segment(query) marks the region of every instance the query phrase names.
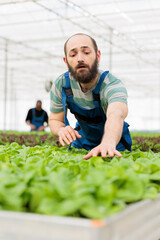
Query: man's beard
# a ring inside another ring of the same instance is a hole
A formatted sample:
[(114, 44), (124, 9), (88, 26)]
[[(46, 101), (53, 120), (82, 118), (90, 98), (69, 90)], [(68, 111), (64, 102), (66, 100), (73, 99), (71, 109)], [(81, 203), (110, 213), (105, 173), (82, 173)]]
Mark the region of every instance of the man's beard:
[[(98, 73), (98, 63), (97, 56), (94, 62), (90, 68), (87, 64), (82, 63), (84, 62), (79, 62), (75, 69), (75, 71), (69, 64), (68, 62), (68, 69), (73, 78), (78, 82), (81, 83), (85, 84), (90, 83), (94, 80)], [(79, 67), (81, 66), (85, 66), (85, 69), (79, 70), (77, 72), (77, 69), (81, 69)]]

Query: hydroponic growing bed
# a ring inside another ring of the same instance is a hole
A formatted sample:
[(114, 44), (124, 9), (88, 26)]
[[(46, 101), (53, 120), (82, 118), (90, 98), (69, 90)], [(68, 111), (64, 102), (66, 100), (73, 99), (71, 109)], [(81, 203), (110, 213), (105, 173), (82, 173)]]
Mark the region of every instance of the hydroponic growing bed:
[[(116, 239), (136, 239), (153, 239), (158, 240), (157, 236), (160, 236), (159, 230), (160, 202), (158, 195), (160, 191), (160, 153), (155, 153), (150, 150), (144, 152), (137, 149), (132, 152), (124, 152), (122, 157), (107, 158), (95, 157), (88, 160), (83, 160), (83, 156), (86, 154), (86, 150), (78, 150), (73, 148), (70, 152), (68, 148), (53, 146), (49, 143), (31, 147), (23, 145), (14, 142), (10, 144), (4, 144), (0, 146), (0, 210), (0, 221), (1, 225), (0, 234), (1, 239), (7, 240), (12, 239), (27, 239), (33, 237), (32, 239), (72, 239), (76, 240), (84, 238), (87, 239), (105, 239), (109, 240)], [(152, 231), (152, 238), (148, 232)], [(20, 226), (20, 232), (16, 231)], [(128, 237), (133, 230), (132, 236)]]

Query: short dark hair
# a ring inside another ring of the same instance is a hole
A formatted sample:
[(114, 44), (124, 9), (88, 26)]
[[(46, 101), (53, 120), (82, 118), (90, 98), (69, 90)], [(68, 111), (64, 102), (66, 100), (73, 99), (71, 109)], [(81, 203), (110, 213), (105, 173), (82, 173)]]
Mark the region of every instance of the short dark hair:
[(73, 35), (67, 39), (64, 45), (64, 52), (66, 57), (67, 54), (66, 49), (68, 41), (74, 36), (79, 35), (83, 35), (88, 36), (91, 40), (93, 44), (95, 52), (97, 53), (98, 48), (97, 45), (96, 41), (90, 36), (87, 34), (82, 33), (78, 33)]
[(40, 103), (41, 105), (42, 103), (42, 101), (41, 100), (37, 100), (36, 104)]

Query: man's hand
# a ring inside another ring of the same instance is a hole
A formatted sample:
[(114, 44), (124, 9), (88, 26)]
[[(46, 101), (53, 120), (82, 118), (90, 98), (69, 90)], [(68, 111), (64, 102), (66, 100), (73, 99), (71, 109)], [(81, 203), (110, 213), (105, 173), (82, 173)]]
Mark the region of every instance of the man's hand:
[(74, 130), (71, 126), (67, 126), (65, 127), (61, 127), (59, 130), (58, 134), (60, 143), (63, 145), (61, 146), (65, 146), (65, 143), (69, 145), (74, 141), (72, 140), (76, 140), (76, 138), (81, 138), (81, 135), (77, 132), (79, 131)]
[(44, 131), (45, 126), (44, 128), (44, 126), (40, 126), (38, 129), (38, 131)]
[(107, 144), (101, 143), (101, 145), (100, 143), (97, 147), (93, 148), (86, 156), (82, 157), (86, 160), (92, 157), (100, 155), (104, 158), (105, 158), (107, 154), (111, 157), (114, 157), (112, 156), (116, 155), (120, 157), (122, 156), (120, 152), (116, 150), (116, 148), (114, 144)]
[(31, 130), (36, 130), (36, 126), (32, 124), (30, 124)]

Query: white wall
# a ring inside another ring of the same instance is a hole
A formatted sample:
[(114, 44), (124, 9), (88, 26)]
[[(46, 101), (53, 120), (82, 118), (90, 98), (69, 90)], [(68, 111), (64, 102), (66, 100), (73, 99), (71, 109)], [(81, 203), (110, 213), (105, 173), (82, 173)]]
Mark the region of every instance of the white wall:
[[(25, 122), (26, 117), (29, 109), (35, 107), (36, 102), (38, 99), (33, 98), (32, 100), (10, 101), (7, 102), (6, 123), (6, 130), (26, 131), (30, 131), (30, 128)], [(50, 105), (49, 94), (47, 94), (48, 96), (49, 97), (44, 99), (40, 98), (38, 98), (42, 100), (42, 108), (48, 113), (48, 117), (50, 113)], [(1, 112), (0, 123), (0, 130), (4, 130), (4, 104), (1, 100), (0, 103)], [(76, 122), (76, 121), (73, 115), (69, 112), (68, 114), (68, 118), (71, 125), (72, 126), (74, 127)], [(49, 126), (47, 129), (46, 127), (46, 131), (50, 131)]]
[[(126, 120), (130, 125), (130, 130), (145, 130), (150, 131), (160, 130), (160, 99), (158, 98), (143, 98), (139, 99), (138, 97), (136, 98), (132, 98), (128, 98), (129, 113), (126, 119)], [(26, 100), (8, 101), (7, 104), (7, 111), (6, 130), (29, 131), (30, 129), (28, 125), (26, 125), (25, 120), (27, 113), (29, 109), (34, 107), (37, 99), (39, 98), (34, 98), (30, 100)], [(50, 114), (50, 106), (49, 93), (46, 93), (46, 97), (40, 98), (42, 101), (42, 105), (43, 109), (47, 111), (48, 115)], [(3, 114), (4, 108), (4, 104), (2, 100), (0, 102), (1, 115), (0, 113), (0, 130), (4, 130), (4, 118)], [(75, 127), (75, 122), (76, 122), (75, 118), (69, 112), (68, 116), (71, 126)], [(47, 131), (50, 131), (48, 127)]]

